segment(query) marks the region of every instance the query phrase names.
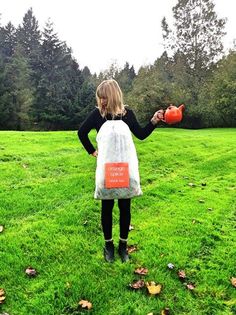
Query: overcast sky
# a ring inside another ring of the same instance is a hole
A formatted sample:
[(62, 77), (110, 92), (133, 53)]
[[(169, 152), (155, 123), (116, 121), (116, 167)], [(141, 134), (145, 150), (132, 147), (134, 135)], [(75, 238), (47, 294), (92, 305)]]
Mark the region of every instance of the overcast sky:
[[(72, 48), (73, 54), (81, 68), (88, 66), (92, 72), (97, 72), (107, 69), (112, 62), (116, 62), (121, 68), (127, 60), (137, 71), (141, 65), (145, 65), (152, 64), (156, 58), (160, 56), (163, 51), (161, 29), (161, 20), (165, 15), (170, 23), (172, 16), (172, 9), (178, 0), (115, 0), (21, 0), (0, 0), (1, 25), (5, 25), (10, 21), (17, 27), (22, 21), (24, 15), (31, 6), (42, 30), (49, 17), (54, 24), (54, 28), (58, 35), (60, 40), (66, 41), (67, 45)], [(226, 29), (225, 46), (232, 47), (233, 41), (236, 37), (236, 0), (214, 0), (218, 17), (227, 17), (228, 20)]]

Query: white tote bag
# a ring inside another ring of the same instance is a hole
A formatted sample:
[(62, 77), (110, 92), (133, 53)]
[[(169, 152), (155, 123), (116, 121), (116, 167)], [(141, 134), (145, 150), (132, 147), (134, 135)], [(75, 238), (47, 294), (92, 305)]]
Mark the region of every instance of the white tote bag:
[(130, 130), (127, 124), (121, 120), (107, 120), (102, 126), (99, 131), (96, 138), (98, 150), (96, 173), (96, 186), (94, 196), (97, 199), (124, 199), (142, 195), (140, 184), (140, 181), (137, 155)]

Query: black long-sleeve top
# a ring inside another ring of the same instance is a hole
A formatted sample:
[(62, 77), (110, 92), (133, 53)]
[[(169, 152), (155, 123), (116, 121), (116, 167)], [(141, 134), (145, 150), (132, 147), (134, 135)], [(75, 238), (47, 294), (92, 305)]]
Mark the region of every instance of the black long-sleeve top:
[[(78, 131), (78, 136), (82, 144), (88, 153), (91, 154), (95, 151), (95, 149), (88, 136), (89, 132), (93, 129), (96, 129), (98, 132), (102, 125), (108, 120), (112, 119), (111, 115), (107, 115), (107, 117), (103, 118), (100, 113), (98, 108), (95, 108), (90, 114), (80, 127)], [(135, 115), (131, 109), (126, 108), (126, 113), (122, 116), (122, 120), (128, 125), (131, 131), (138, 139), (142, 140), (148, 137), (153, 131), (156, 127), (150, 121), (145, 127), (141, 127), (136, 119)], [(114, 118), (117, 119), (121, 119), (121, 115)]]

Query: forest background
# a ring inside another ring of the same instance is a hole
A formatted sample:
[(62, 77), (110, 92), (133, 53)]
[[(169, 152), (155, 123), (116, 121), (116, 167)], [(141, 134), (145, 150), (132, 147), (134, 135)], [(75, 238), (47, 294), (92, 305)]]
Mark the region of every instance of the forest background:
[(168, 21), (164, 17), (161, 24), (163, 37), (163, 53), (153, 64), (141, 67), (136, 74), (133, 66), (127, 62), (122, 69), (113, 62), (107, 70), (94, 75), (86, 65), (82, 70), (78, 62), (73, 56), (72, 49), (64, 42), (60, 40), (55, 32), (53, 24), (49, 19), (42, 32), (39, 28), (39, 24), (31, 7), (24, 16), (22, 23), (17, 28), (10, 22), (4, 26), (0, 26), (0, 130), (70, 130), (77, 129), (86, 116), (96, 106), (95, 93), (97, 85), (104, 79), (113, 78), (118, 81), (124, 93), (125, 102), (134, 110), (140, 122), (145, 123), (156, 110), (167, 107), (171, 103), (177, 105), (181, 103), (186, 104), (185, 119), (177, 126), (185, 128), (236, 127), (236, 45), (226, 52), (223, 45), (226, 19), (216, 17), (213, 0), (179, 0), (172, 10), (174, 21), (172, 30), (168, 25)]

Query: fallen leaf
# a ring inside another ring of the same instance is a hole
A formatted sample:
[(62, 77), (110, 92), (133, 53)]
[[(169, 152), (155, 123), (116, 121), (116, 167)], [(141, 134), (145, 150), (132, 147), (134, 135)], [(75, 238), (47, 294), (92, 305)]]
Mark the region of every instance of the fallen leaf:
[(194, 290), (195, 288), (196, 287), (192, 284), (187, 284), (186, 287), (190, 290)]
[(187, 184), (191, 187), (195, 187), (196, 185), (193, 183), (192, 183)]
[(131, 288), (137, 290), (143, 288), (145, 284), (144, 280), (136, 280), (134, 281), (130, 284), (129, 285)]
[(0, 288), (0, 296), (5, 295), (4, 289)]
[(129, 231), (134, 230), (134, 226), (133, 225), (129, 225)]
[(161, 311), (161, 315), (169, 315), (170, 313), (170, 309), (168, 308), (166, 308)]
[(232, 277), (231, 279), (231, 283), (235, 288), (236, 286), (236, 278), (234, 277)]
[(0, 304), (2, 304), (5, 300), (6, 296), (5, 298), (5, 293), (4, 289), (0, 288)]
[(208, 208), (208, 211), (212, 211), (214, 209), (212, 208)]
[(4, 226), (0, 225), (0, 233), (2, 233), (4, 229)]
[(147, 281), (146, 286), (148, 290), (149, 294), (154, 295), (156, 295), (160, 293), (161, 291), (162, 286), (159, 284), (157, 284), (153, 281), (149, 282), (148, 283)]
[(175, 268), (174, 264), (170, 263), (168, 263), (167, 267), (170, 269), (174, 269)]
[(186, 277), (185, 271), (183, 270), (179, 270), (178, 273), (178, 277), (182, 280), (184, 280)]
[(5, 299), (5, 296), (0, 296), (0, 304), (4, 303)]
[(142, 267), (135, 269), (134, 273), (135, 272), (137, 274), (142, 275), (146, 275), (148, 273), (148, 269), (143, 267)]
[(137, 245), (128, 245), (127, 248), (127, 250), (129, 254), (134, 252), (137, 251)]
[(36, 270), (34, 268), (30, 267), (28, 267), (25, 271), (26, 274), (30, 277), (35, 277), (37, 274)]
[(88, 310), (92, 309), (92, 303), (86, 300), (81, 300), (79, 303), (80, 306), (85, 309), (89, 309)]

